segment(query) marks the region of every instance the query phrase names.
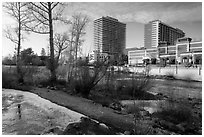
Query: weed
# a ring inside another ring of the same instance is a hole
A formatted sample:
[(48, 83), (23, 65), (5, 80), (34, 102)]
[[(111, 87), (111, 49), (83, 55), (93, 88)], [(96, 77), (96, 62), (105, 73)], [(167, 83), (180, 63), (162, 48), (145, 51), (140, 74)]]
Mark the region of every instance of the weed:
[(187, 122), (191, 121), (193, 117), (190, 106), (186, 104), (189, 104), (185, 101), (182, 101), (176, 102), (172, 100), (169, 100), (167, 104), (165, 106), (161, 106), (161, 111), (155, 113), (160, 117), (158, 118), (171, 122), (175, 124), (178, 124), (183, 122)]
[(5, 88), (13, 88), (17, 87), (18, 83), (17, 75), (15, 73), (11, 73), (4, 71), (2, 71), (2, 87)]

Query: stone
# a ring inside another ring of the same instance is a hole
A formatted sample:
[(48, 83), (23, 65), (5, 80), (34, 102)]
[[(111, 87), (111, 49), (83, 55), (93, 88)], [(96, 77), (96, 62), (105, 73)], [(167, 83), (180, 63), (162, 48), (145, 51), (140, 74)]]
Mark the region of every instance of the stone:
[(101, 123), (99, 124), (102, 128), (109, 129), (105, 124)]
[(55, 90), (55, 87), (50, 87), (51, 90)]
[(125, 130), (124, 135), (131, 135), (131, 132), (130, 131), (126, 131)]
[(46, 135), (44, 134), (48, 135), (46, 134), (53, 135), (62, 135), (63, 134), (63, 130), (59, 127), (58, 126), (54, 127), (50, 129), (48, 129), (48, 130), (43, 132), (42, 135)]
[(108, 106), (111, 108), (115, 110), (121, 111), (121, 107), (123, 107), (118, 103), (112, 103)]
[(112, 135), (116, 134), (116, 133), (110, 130), (105, 124), (99, 123), (89, 118), (85, 117), (81, 117), (81, 120), (78, 122), (69, 124), (66, 128), (63, 133), (65, 135)]
[(164, 120), (160, 120), (162, 121), (159, 121), (159, 125), (165, 128), (166, 129), (174, 131), (178, 130), (177, 129), (177, 127), (172, 123)]
[(185, 127), (184, 129), (183, 124), (178, 124), (175, 126), (179, 129), (177, 130), (182, 133), (185, 132)]

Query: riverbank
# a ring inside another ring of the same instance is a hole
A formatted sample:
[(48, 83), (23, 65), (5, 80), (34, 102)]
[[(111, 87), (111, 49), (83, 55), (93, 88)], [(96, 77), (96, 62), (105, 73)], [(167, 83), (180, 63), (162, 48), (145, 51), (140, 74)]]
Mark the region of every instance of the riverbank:
[[(56, 104), (72, 110), (88, 117), (99, 122), (99, 123), (103, 123), (107, 126), (114, 130), (118, 133), (127, 134), (132, 134), (131, 130), (135, 128), (134, 119), (133, 115), (128, 113), (122, 113), (119, 111), (117, 111), (107, 107), (105, 107), (90, 100), (76, 96), (70, 95), (69, 94), (59, 90), (52, 90), (44, 88), (33, 88), (35, 89), (28, 91), (30, 92), (38, 95), (43, 98), (48, 100)], [(142, 130), (141, 134), (154, 134), (158, 135), (158, 134), (162, 135), (173, 134), (177, 134), (175, 133), (162, 128), (160, 123), (159, 122), (159, 127), (158, 129), (158, 124), (153, 121), (158, 121), (158, 118), (151, 117), (147, 112), (144, 113), (142, 113), (143, 117), (143, 119), (135, 126), (138, 126), (137, 129)], [(11, 89), (3, 89), (4, 93), (5, 92)], [(80, 129), (83, 129), (83, 124), (79, 124), (79, 126), (82, 126)], [(78, 127), (78, 125), (74, 124), (74, 128)], [(55, 116), (56, 119), (60, 117), (61, 116)], [(76, 134), (74, 130), (71, 134)], [(169, 123), (167, 122), (163, 122), (163, 123), (167, 124)], [(22, 92), (29, 93), (25, 91), (24, 91), (20, 91)], [(70, 132), (66, 133), (70, 135)], [(88, 126), (90, 125), (84, 124)], [(93, 126), (96, 124), (92, 124)], [(198, 134), (197, 132), (194, 134)], [(67, 120), (66, 117), (65, 120)], [(68, 122), (67, 125), (69, 125)], [(36, 101), (35, 99), (34, 102)]]
[(124, 132), (133, 128), (134, 127), (133, 118), (133, 117), (129, 115), (125, 115), (117, 114), (117, 111), (114, 110), (103, 106), (92, 101), (87, 99), (75, 96), (70, 95), (62, 91), (58, 90), (50, 90), (43, 88), (36, 88), (30, 91), (30, 92), (34, 93), (42, 97), (43, 98), (50, 100), (52, 102), (70, 109), (90, 117), (91, 118), (107, 125), (120, 130), (123, 132)]

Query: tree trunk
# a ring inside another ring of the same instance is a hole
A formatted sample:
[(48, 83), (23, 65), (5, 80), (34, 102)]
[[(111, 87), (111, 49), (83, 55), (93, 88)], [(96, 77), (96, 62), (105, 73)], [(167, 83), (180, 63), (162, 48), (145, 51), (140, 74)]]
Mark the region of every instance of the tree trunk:
[(51, 79), (51, 84), (54, 84), (56, 81), (56, 73), (55, 68), (56, 70), (55, 64), (56, 66), (55, 61), (54, 54), (54, 50), (53, 35), (53, 30), (52, 17), (52, 13), (51, 2), (48, 2), (49, 14), (48, 12), (49, 16), (49, 28), (50, 28), (49, 32), (50, 38), (49, 36), (50, 41), (49, 39), (50, 43), (50, 67), (51, 77), (50, 81)]
[(18, 81), (19, 83), (23, 83), (24, 82), (20, 66), (21, 65), (23, 64), (20, 64), (20, 55), (21, 41), (21, 16), (19, 15), (21, 15), (20, 11), (21, 13), (20, 9), (21, 11), (20, 6), (20, 2), (16, 3), (18, 4), (18, 13), (19, 11), (18, 16), (18, 39), (17, 54), (17, 60), (16, 64), (17, 68)]

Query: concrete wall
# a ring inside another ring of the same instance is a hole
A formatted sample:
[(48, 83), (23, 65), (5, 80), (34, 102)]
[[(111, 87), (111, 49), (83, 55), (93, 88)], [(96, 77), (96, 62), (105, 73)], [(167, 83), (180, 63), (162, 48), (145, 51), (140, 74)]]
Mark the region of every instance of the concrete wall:
[[(156, 67), (150, 66), (150, 69), (149, 74), (152, 75), (172, 75), (177, 78), (180, 79), (189, 79), (193, 80), (202, 81), (202, 69), (199, 67), (195, 68), (194, 66), (194, 68), (190, 67), (192, 68), (180, 67), (182, 66), (177, 67), (177, 71), (175, 66), (173, 67)], [(130, 72), (139, 72), (137, 73), (145, 72), (145, 68), (143, 67), (133, 67), (129, 68)]]

